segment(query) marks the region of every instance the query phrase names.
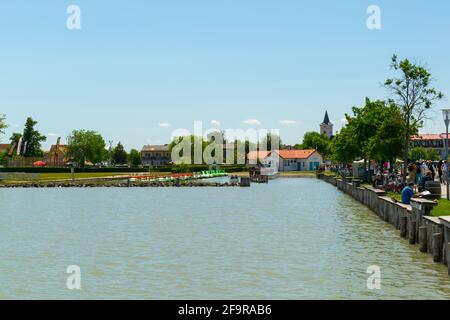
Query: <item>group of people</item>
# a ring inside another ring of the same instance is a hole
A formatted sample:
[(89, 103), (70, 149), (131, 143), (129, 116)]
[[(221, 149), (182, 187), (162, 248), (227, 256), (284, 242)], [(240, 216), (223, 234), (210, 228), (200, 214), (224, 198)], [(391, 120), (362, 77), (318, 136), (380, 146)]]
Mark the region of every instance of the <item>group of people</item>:
[(402, 203), (406, 204), (410, 204), (410, 201), (414, 194), (415, 185), (421, 186), (421, 190), (425, 190), (425, 186), (427, 181), (436, 181), (436, 172), (437, 172), (439, 181), (442, 185), (448, 182), (446, 180), (448, 167), (446, 162), (442, 161), (435, 165), (432, 161), (425, 161), (421, 162), (410, 162), (407, 168), (408, 172), (407, 181), (407, 185), (403, 188), (402, 193)]
[(445, 178), (448, 170), (447, 165), (444, 161), (440, 161), (436, 166), (432, 161), (424, 161), (422, 162), (410, 162), (407, 169), (408, 171), (408, 183), (414, 183), (418, 185), (423, 185), (424, 187), (426, 181), (435, 181), (437, 172), (438, 176), (441, 183), (445, 183)]

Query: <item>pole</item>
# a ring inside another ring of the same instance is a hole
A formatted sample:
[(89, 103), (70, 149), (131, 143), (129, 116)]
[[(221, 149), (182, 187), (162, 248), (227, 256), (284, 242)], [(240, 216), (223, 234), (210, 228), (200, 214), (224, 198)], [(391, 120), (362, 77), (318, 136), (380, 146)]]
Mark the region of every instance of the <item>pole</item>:
[(449, 169), (450, 169), (448, 164), (449, 150), (449, 146), (448, 131), (449, 123), (450, 122), (446, 121), (446, 153), (445, 151), (446, 157), (445, 161), (447, 170), (446, 171), (446, 184), (447, 200), (450, 200), (450, 196), (449, 181)]

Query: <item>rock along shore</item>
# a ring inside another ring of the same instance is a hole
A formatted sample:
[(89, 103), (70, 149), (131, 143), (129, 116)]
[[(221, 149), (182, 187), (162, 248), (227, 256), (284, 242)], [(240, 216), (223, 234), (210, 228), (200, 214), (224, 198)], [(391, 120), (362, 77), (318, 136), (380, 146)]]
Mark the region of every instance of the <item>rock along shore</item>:
[(237, 187), (241, 185), (238, 183), (232, 183), (202, 182), (187, 181), (173, 182), (124, 182), (110, 181), (94, 182), (78, 181), (72, 182), (66, 181), (68, 182), (29, 182), (9, 184), (0, 184), (0, 188), (97, 188), (101, 187), (106, 188), (123, 188), (162, 187)]

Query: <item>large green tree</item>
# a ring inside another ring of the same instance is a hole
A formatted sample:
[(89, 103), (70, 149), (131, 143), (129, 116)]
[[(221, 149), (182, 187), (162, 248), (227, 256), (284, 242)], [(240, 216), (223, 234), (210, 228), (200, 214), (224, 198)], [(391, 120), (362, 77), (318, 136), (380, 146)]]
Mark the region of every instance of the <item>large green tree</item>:
[(395, 102), (401, 109), (406, 130), (403, 134), (404, 181), (406, 181), (408, 155), (410, 147), (410, 137), (422, 126), (425, 119), (427, 119), (427, 114), (435, 102), (442, 99), (444, 95), (431, 86), (432, 78), (431, 73), (424, 66), (417, 63), (413, 63), (407, 59), (399, 61), (397, 56), (393, 55), (391, 64), (391, 68), (399, 73), (399, 76), (393, 77), (386, 80), (384, 85), (392, 95), (391, 100)]
[(26, 157), (43, 157), (43, 152), (41, 149), (41, 143), (47, 140), (46, 136), (39, 134), (41, 133), (34, 128), (38, 122), (34, 120), (29, 116), (26, 121), (24, 130), (22, 138), (23, 138), (23, 151), (24, 149), (23, 155)]
[(348, 124), (338, 133), (332, 143), (332, 150), (333, 158), (340, 162), (350, 162), (356, 158), (360, 158), (366, 160), (389, 161), (393, 161), (402, 154), (403, 146), (403, 138), (405, 127), (400, 109), (393, 103), (388, 104), (384, 101), (372, 101), (366, 97), (365, 106), (361, 108), (357, 107), (353, 107), (353, 116), (346, 115)]
[(113, 164), (118, 164), (120, 165), (127, 164), (128, 160), (128, 155), (123, 146), (121, 143), (122, 142), (119, 142), (112, 152), (112, 158)]
[(413, 161), (426, 160), (433, 160), (431, 161), (439, 160), (440, 158), (439, 153), (435, 150), (437, 149), (429, 149), (422, 147), (413, 147), (409, 152), (409, 159)]
[(94, 131), (78, 130), (74, 130), (71, 135), (67, 138), (68, 144), (67, 156), (71, 158), (81, 166), (84, 166), (86, 161), (89, 161), (95, 164), (101, 162), (107, 158), (107, 151), (105, 148), (106, 144), (102, 136), (98, 133)]
[(131, 149), (129, 155), (129, 161), (132, 166), (138, 166), (142, 164), (142, 160), (141, 155), (139, 151), (135, 149)]
[(304, 134), (303, 141), (300, 145), (296, 145), (297, 150), (298, 149), (314, 149), (318, 151), (322, 156), (327, 157), (330, 155), (331, 144), (331, 140), (325, 135), (321, 134), (317, 132), (308, 132)]

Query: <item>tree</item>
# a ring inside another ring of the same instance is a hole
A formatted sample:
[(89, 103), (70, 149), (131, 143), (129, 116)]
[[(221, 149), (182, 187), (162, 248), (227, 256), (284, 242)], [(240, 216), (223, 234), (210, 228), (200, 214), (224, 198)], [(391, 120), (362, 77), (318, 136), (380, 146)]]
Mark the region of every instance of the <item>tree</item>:
[(4, 114), (0, 114), (0, 135), (5, 133), (4, 130), (5, 129), (8, 127), (5, 121), (6, 121), (6, 116)]
[(41, 149), (41, 142), (45, 142), (47, 138), (39, 133), (34, 127), (38, 122), (33, 120), (31, 117), (28, 117), (26, 121), (24, 130), (22, 138), (23, 144), (23, 151), (24, 149), (23, 155), (26, 157), (43, 157), (43, 152)]
[[(169, 151), (172, 152), (175, 147), (177, 147), (175, 150), (180, 152), (176, 156), (172, 161), (177, 164), (185, 163), (186, 164), (203, 164), (203, 153), (206, 147), (209, 143), (203, 139), (204, 138), (200, 136), (191, 135), (187, 136), (182, 136), (174, 138), (169, 145)], [(201, 154), (197, 154), (198, 159), (197, 159), (199, 163), (195, 163), (195, 150), (197, 145), (201, 146)], [(190, 150), (190, 154), (184, 154), (184, 150), (183, 146)]]
[[(360, 155), (360, 148), (359, 144), (354, 139), (356, 132), (355, 126), (348, 124), (340, 130), (341, 131), (336, 134), (331, 144), (331, 152), (333, 160), (334, 160), (340, 163), (348, 163), (352, 161)], [(346, 115), (347, 118), (350, 117)]]
[(393, 103), (388, 104), (384, 101), (372, 101), (366, 97), (365, 106), (361, 108), (353, 107), (353, 116), (346, 115), (348, 124), (338, 133), (332, 143), (332, 150), (333, 158), (340, 162), (349, 162), (357, 158), (361, 158), (365, 160), (373, 159), (379, 161), (387, 160), (392, 162), (397, 157), (402, 154), (403, 146), (403, 135), (405, 128), (401, 112), (399, 108)]
[(129, 154), (129, 161), (131, 165), (136, 167), (142, 164), (142, 162), (141, 155), (139, 151), (135, 149), (132, 149)]
[[(12, 148), (13, 148), (14, 152), (17, 152), (17, 147), (18, 149), (20, 139), (22, 138), (22, 134), (20, 133), (13, 133), (9, 139), (10, 139), (10, 143)], [(21, 149), (20, 151), (22, 151)]]
[(410, 150), (409, 155), (409, 159), (414, 162), (422, 160), (431, 160), (436, 161), (434, 160), (439, 160), (440, 157), (438, 153), (435, 149), (428, 149), (421, 147), (415, 147)]
[(76, 162), (83, 167), (87, 160), (95, 164), (101, 162), (107, 158), (107, 151), (105, 148), (105, 142), (102, 136), (98, 133), (94, 131), (78, 130), (74, 130), (71, 135), (67, 138), (68, 144), (67, 156), (71, 158)]
[(317, 132), (308, 132), (304, 134), (304, 135), (302, 144), (294, 146), (298, 149), (314, 149), (318, 151), (322, 156), (326, 157), (330, 155), (331, 144), (331, 140), (325, 135), (321, 134)]
[(112, 156), (112, 160), (113, 164), (127, 164), (128, 160), (128, 156), (122, 144), (119, 142), (115, 148), (113, 149)]
[(404, 162), (403, 179), (406, 181), (408, 155), (410, 146), (410, 138), (419, 128), (423, 126), (423, 122), (427, 117), (427, 113), (432, 107), (437, 100), (441, 100), (445, 95), (430, 86), (432, 79), (430, 72), (423, 66), (419, 64), (412, 63), (407, 59), (399, 61), (395, 54), (392, 58), (391, 68), (400, 72), (400, 76), (387, 79), (384, 85), (390, 92), (392, 96), (391, 100), (395, 102), (401, 109), (405, 126), (405, 130), (403, 138), (403, 154)]
[(278, 142), (278, 148), (275, 149), (280, 149), (282, 145), (282, 141), (280, 137), (276, 134), (267, 133), (267, 135), (263, 137), (260, 141), (259, 145), (259, 149), (261, 149), (261, 146), (266, 147), (267, 145), (267, 149), (265, 150), (272, 150), (272, 141), (277, 142)]

